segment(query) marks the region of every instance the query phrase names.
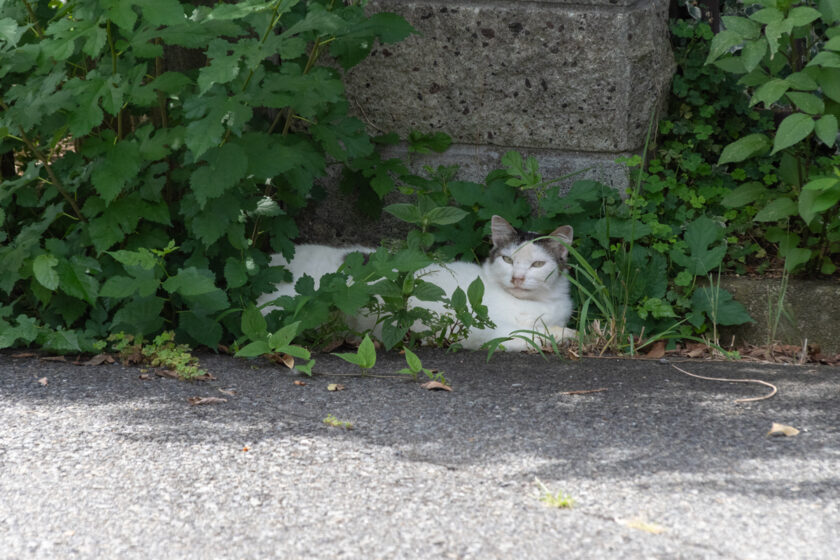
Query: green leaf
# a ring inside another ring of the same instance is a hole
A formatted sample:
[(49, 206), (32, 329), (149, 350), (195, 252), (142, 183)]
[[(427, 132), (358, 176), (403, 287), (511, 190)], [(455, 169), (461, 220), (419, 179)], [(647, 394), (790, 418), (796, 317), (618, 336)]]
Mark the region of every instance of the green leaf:
[(467, 212), (459, 208), (451, 206), (433, 208), (425, 216), (429, 223), (436, 225), (450, 225), (458, 222), (468, 215)]
[(730, 16), (722, 16), (722, 20), (725, 28), (733, 31), (737, 33), (744, 39), (755, 39), (759, 36), (761, 28), (759, 24), (744, 17)]
[(840, 20), (840, 0), (818, 0), (818, 8), (825, 23), (830, 24)]
[(136, 177), (141, 169), (142, 161), (137, 143), (132, 141), (121, 141), (110, 146), (95, 165), (91, 176), (91, 180), (95, 189), (107, 203), (113, 201), (122, 191), (130, 180)]
[(803, 186), (803, 190), (808, 190), (825, 191), (837, 187), (840, 183), (840, 178), (836, 177), (824, 177), (812, 180)]
[(408, 367), (412, 373), (419, 373), (422, 369), (422, 363), (418, 356), (409, 349), (407, 348), (403, 348), (406, 360)]
[(798, 109), (805, 113), (813, 115), (822, 114), (825, 110), (825, 106), (822, 100), (813, 94), (801, 92), (788, 92), (787, 96), (794, 104)]
[(292, 341), (298, 333), (301, 322), (297, 321), (284, 326), (272, 334), (268, 338), (268, 342), (273, 351), (283, 351)]
[(829, 147), (833, 147), (836, 141), (838, 132), (838, 120), (833, 114), (826, 114), (816, 121), (815, 126), (815, 134), (821, 141)]
[(156, 26), (173, 26), (183, 23), (185, 19), (184, 9), (178, 0), (143, 0), (137, 4), (141, 7), (145, 20)]
[(257, 340), (266, 339), (268, 335), (266, 320), (260, 311), (252, 304), (244, 309), (241, 318), (241, 329), (244, 335), (253, 340)]
[(374, 345), (370, 337), (366, 334), (359, 347), (358, 352), (361, 362), (361, 366), (365, 368), (371, 368), (375, 365), (376, 359), (376, 353)]
[(163, 310), (164, 300), (158, 297), (147, 297), (133, 300), (122, 307), (115, 313), (111, 329), (115, 332), (122, 330), (134, 334), (145, 334), (157, 331), (163, 326), (164, 322), (161, 314)]
[(836, 102), (840, 102), (840, 69), (826, 68), (821, 68), (816, 78), (821, 88), (824, 95)]
[(807, 25), (820, 18), (820, 12), (813, 8), (806, 6), (796, 6), (789, 11), (787, 19), (793, 23), (794, 27), (798, 27)]
[(756, 133), (746, 136), (726, 146), (722, 152), (718, 164), (735, 163), (743, 161), (754, 156), (764, 154), (770, 147), (770, 140), (764, 134)]
[(794, 89), (808, 91), (816, 90), (819, 87), (816, 81), (810, 76), (804, 72), (796, 72), (787, 76), (785, 79), (790, 86)]
[(814, 129), (815, 125), (814, 120), (808, 115), (800, 113), (794, 113), (785, 118), (780, 124), (777, 130), (771, 155), (796, 144), (809, 136)]
[(60, 281), (60, 288), (64, 293), (93, 305), (98, 297), (99, 285), (95, 279), (88, 273), (85, 267), (77, 263), (72, 263), (63, 260), (58, 263), (58, 273)]
[(794, 24), (789, 20), (785, 20), (780, 22), (769, 22), (765, 28), (765, 36), (767, 38), (771, 61), (779, 49), (779, 41), (782, 35), (791, 33)]
[(118, 275), (107, 278), (100, 291), (99, 295), (102, 297), (122, 299), (130, 296), (137, 292), (138, 286), (138, 281), (134, 278)]
[(779, 10), (775, 8), (769, 7), (757, 11), (748, 17), (752, 20), (764, 24), (769, 24), (775, 22), (781, 22), (784, 18), (784, 14)]
[(230, 256), (225, 262), (224, 271), (224, 275), (228, 289), (235, 289), (243, 286), (248, 282), (247, 270), (244, 262), (241, 261)]
[(754, 221), (761, 222), (774, 222), (796, 214), (798, 209), (796, 203), (789, 198), (777, 198), (772, 201), (754, 216)]
[(367, 134), (364, 123), (355, 118), (344, 118), (344, 119), (319, 125), (310, 126), (310, 133), (323, 145), (325, 150), (338, 161), (345, 162), (349, 160), (370, 155), (373, 151), (374, 147)]
[(807, 67), (818, 66), (825, 68), (840, 68), (840, 54), (833, 52), (821, 51), (808, 62)]
[(195, 267), (188, 267), (179, 270), (177, 274), (167, 279), (162, 285), (164, 289), (171, 293), (178, 293), (184, 296), (194, 296), (208, 293), (217, 289), (214, 283), (212, 272), (205, 270), (200, 270)]
[(467, 294), (470, 305), (474, 310), (478, 308), (482, 305), (485, 289), (484, 285), (480, 277), (478, 277), (472, 281), (468, 287)]
[(440, 301), (446, 295), (443, 289), (432, 283), (417, 279), (411, 295), (421, 301)]
[(403, 221), (416, 224), (422, 222), (422, 217), (418, 208), (416, 205), (408, 203), (397, 203), (386, 206), (383, 210)]
[(121, 28), (127, 31), (131, 31), (136, 23), (137, 15), (134, 11), (132, 5), (136, 2), (132, 2), (121, 0), (100, 0), (100, 4), (105, 8), (108, 18)]
[(208, 161), (208, 165), (198, 167), (190, 177), (190, 186), (201, 208), (203, 208), (208, 200), (217, 198), (236, 185), (245, 175), (248, 168), (248, 157), (243, 148), (234, 142), (229, 142), (220, 147), (210, 149), (201, 158)]
[(721, 239), (724, 233), (724, 227), (704, 215), (687, 225), (684, 237), (689, 253), (687, 256), (680, 251), (674, 249), (671, 254), (672, 259), (695, 276), (701, 276), (718, 267), (726, 253), (726, 246), (722, 244), (714, 247), (709, 246)]
[(246, 358), (255, 357), (273, 353), (267, 341), (263, 340), (259, 340), (248, 344), (235, 353), (236, 357), (242, 357)]
[(741, 44), (743, 40), (742, 36), (738, 33), (732, 30), (724, 30), (714, 36), (711, 43), (708, 56), (704, 64), (709, 64), (730, 50), (731, 48)]
[(739, 186), (725, 195), (721, 201), (722, 205), (727, 208), (739, 208), (762, 199), (767, 192), (767, 190), (761, 182), (751, 182)]
[(788, 90), (790, 86), (784, 79), (775, 78), (768, 81), (756, 89), (751, 100), (751, 105), (753, 105), (760, 102), (765, 104), (768, 107), (779, 99)]
[(742, 49), (740, 58), (746, 72), (751, 72), (756, 69), (763, 59), (767, 51), (768, 44), (766, 38), (763, 36), (753, 41), (747, 41)]
[(732, 295), (726, 290), (714, 287), (702, 286), (694, 292), (692, 299), (692, 308), (695, 313), (705, 313), (711, 322), (721, 325), (737, 325), (753, 321), (742, 304), (734, 300)]
[(59, 276), (55, 268), (58, 264), (58, 260), (55, 256), (45, 253), (37, 256), (33, 261), (33, 272), (36, 279), (44, 288), (53, 291), (57, 289), (59, 284)]
[(178, 325), (191, 337), (197, 342), (213, 350), (217, 348), (223, 334), (222, 327), (218, 322), (207, 316), (201, 315), (191, 312), (184, 312), (179, 314), (179, 321)]

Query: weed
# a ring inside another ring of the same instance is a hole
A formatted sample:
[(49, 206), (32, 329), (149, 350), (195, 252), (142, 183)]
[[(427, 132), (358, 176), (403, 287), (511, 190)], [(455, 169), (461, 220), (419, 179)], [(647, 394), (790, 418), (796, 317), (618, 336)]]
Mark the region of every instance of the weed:
[(427, 368), (423, 367), (422, 363), (419, 357), (408, 348), (404, 348), (405, 359), (408, 367), (400, 370), (396, 373), (412, 376), (415, 381), (418, 379), (418, 375), (421, 373), (425, 374), (430, 380), (439, 382), (445, 385), (448, 385), (447, 381), (442, 372), (435, 370), (431, 370)]
[(354, 427), (352, 422), (339, 420), (332, 414), (328, 414), (327, 417), (322, 420), (323, 423), (329, 426), (343, 428), (350, 431)]
[(171, 331), (165, 331), (154, 338), (151, 342), (123, 333), (116, 333), (108, 337), (114, 351), (118, 353), (121, 360), (128, 363), (143, 363), (156, 368), (162, 368), (175, 373), (180, 379), (189, 380), (205, 377), (209, 375), (205, 370), (201, 369), (199, 360), (193, 355), (188, 344), (175, 344), (175, 334)]
[(535, 481), (540, 488), (541, 493), (539, 499), (548, 506), (563, 509), (570, 509), (574, 507), (575, 501), (571, 496), (563, 492), (551, 492), (542, 481), (535, 477)]

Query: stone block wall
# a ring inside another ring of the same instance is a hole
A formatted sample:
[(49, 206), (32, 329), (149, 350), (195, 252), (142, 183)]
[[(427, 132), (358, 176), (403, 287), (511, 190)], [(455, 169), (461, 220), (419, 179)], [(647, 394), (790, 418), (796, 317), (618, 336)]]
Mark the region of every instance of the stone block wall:
[[(395, 45), (377, 45), (369, 58), (346, 74), (347, 93), (356, 114), (374, 131), (395, 131), (404, 136), (414, 129), (423, 132), (444, 131), (453, 137), (454, 144), (447, 154), (430, 156), (419, 163), (461, 165), (463, 179), (481, 180), (507, 150), (514, 149), (539, 158), (544, 177), (558, 177), (590, 167), (583, 177), (595, 178), (619, 188), (626, 184), (626, 170), (614, 161), (617, 157), (641, 152), (651, 119), (665, 100), (674, 66), (667, 30), (667, 0), (445, 0), (370, 0), (370, 11), (391, 11), (403, 16), (421, 33)], [(311, 237), (327, 242), (376, 240), (389, 229), (387, 224), (344, 224), (331, 233), (322, 221), (330, 214), (346, 215), (347, 208), (328, 209), (347, 202), (336, 199), (302, 223), (305, 236), (312, 225)], [(394, 155), (402, 155), (400, 147), (393, 149)]]

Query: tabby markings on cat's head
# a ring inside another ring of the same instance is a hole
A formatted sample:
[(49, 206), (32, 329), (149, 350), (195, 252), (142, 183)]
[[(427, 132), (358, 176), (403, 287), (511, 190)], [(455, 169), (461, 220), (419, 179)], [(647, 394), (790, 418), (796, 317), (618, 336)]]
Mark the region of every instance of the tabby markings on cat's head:
[(500, 216), (492, 216), (491, 229), (493, 246), (488, 259), (488, 267), (494, 277), (506, 291), (521, 299), (539, 299), (551, 291), (559, 280), (566, 265), (568, 254), (567, 244), (571, 244), (573, 233), (572, 226), (561, 226), (546, 236), (531, 232), (524, 232), (516, 229)]

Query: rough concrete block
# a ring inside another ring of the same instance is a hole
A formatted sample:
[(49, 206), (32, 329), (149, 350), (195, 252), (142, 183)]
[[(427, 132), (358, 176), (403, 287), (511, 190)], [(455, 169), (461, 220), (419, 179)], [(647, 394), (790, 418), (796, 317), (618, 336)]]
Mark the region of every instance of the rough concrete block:
[(370, 9), (396, 12), (404, 16), (420, 33), (398, 44), (376, 48), (367, 60), (346, 74), (348, 95), (365, 111), (361, 115), (372, 127), (406, 134), (413, 129), (448, 131), (456, 143), (589, 152), (624, 152), (638, 149), (644, 142), (647, 124), (666, 93), (674, 67), (667, 34), (666, 0), (643, 0), (631, 5), (592, 0), (570, 4), (563, 2), (441, 2), (408, 0), (372, 0)]

